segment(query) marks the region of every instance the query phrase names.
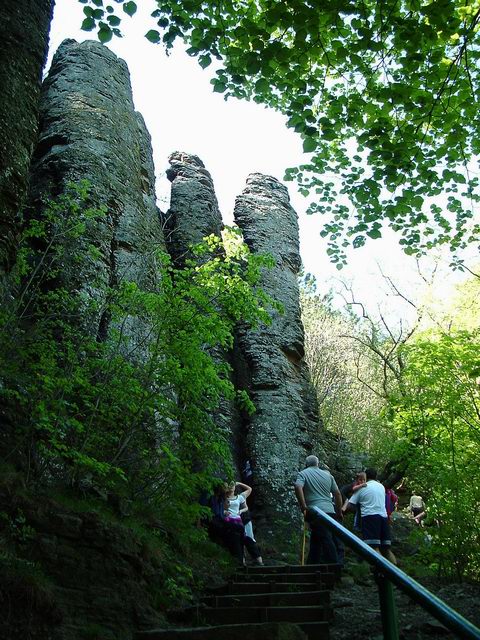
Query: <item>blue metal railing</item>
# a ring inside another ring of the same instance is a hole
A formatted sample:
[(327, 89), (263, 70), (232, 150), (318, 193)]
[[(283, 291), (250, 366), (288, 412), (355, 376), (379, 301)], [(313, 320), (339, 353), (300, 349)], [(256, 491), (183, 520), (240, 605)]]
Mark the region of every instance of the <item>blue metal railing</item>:
[(331, 517), (325, 513), (315, 510), (316, 515), (326, 527), (359, 555), (376, 568), (377, 572), (383, 632), (385, 640), (398, 640), (398, 623), (392, 585), (396, 586), (427, 611), (458, 637), (469, 640), (480, 640), (480, 629), (474, 625), (405, 573), (389, 562)]

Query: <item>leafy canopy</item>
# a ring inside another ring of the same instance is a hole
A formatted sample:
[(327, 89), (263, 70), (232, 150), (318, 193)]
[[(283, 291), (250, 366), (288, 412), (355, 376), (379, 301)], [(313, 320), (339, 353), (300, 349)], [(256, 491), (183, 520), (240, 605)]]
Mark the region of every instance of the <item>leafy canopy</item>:
[[(306, 164), (287, 170), (286, 179), (296, 179), (304, 195), (315, 194), (318, 198), (308, 209), (326, 216), (322, 235), (329, 239), (328, 253), (340, 268), (345, 262), (346, 246), (362, 247), (367, 238), (381, 238), (384, 223), (399, 234), (405, 253), (417, 255), (439, 244), (448, 244), (453, 252), (480, 238), (480, 225), (473, 222), (473, 206), (479, 200), (478, 177), (470, 168), (480, 150), (479, 83), (479, 32), (480, 4), (478, 0), (407, 0), (306, 2), (302, 0), (226, 0), (217, 3), (198, 0), (157, 0), (152, 16), (156, 24), (146, 34), (147, 39), (170, 48), (179, 37), (202, 67), (208, 67), (214, 58), (221, 63), (212, 81), (214, 91), (268, 105), (288, 116), (287, 125), (302, 135), (304, 152), (312, 154)], [(98, 29), (98, 37), (104, 43), (120, 32), (121, 15), (133, 15), (137, 8), (134, 1), (117, 0), (114, 6), (99, 0), (78, 0), (84, 4), (84, 30)]]

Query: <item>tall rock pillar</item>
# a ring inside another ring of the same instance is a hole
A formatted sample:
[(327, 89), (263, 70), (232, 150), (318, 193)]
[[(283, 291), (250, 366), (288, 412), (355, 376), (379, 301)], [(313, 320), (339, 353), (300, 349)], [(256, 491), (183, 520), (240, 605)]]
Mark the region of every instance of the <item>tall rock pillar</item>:
[(0, 225), (0, 285), (5, 272), (9, 270), (15, 259), (15, 250), (20, 224), (20, 212), (27, 190), (29, 166), (38, 131), (38, 103), (40, 92), (42, 70), (46, 60), (49, 30), (53, 12), (54, 0), (3, 0), (0, 13)]
[(169, 157), (170, 167), (167, 171), (167, 177), (172, 182), (170, 206), (166, 215), (165, 232), (168, 250), (175, 263), (180, 267), (188, 255), (188, 249), (189, 245), (201, 242), (204, 237), (213, 234), (220, 237), (223, 225), (220, 213), (212, 179), (201, 160), (197, 156), (177, 151), (172, 153)]
[[(134, 110), (128, 66), (107, 48), (97, 42), (87, 41), (80, 44), (72, 40), (65, 40), (55, 54), (49, 74), (44, 83), (41, 100), (40, 136), (32, 164), (30, 203), (31, 215), (41, 215), (41, 199), (46, 196), (53, 197), (63, 192), (69, 182), (90, 181), (89, 207), (106, 207), (106, 213), (76, 248), (71, 260), (66, 257), (61, 278), (62, 285), (80, 292), (87, 300), (94, 301), (97, 308), (86, 329), (101, 339), (108, 331), (109, 320), (106, 304), (110, 288), (116, 288), (123, 281), (132, 281), (142, 288), (149, 288), (156, 274), (155, 249), (164, 249), (164, 240), (154, 192), (154, 170), (150, 138), (141, 115)], [(138, 327), (133, 320), (125, 329), (134, 341)], [(88, 253), (88, 244), (97, 249)], [(78, 258), (82, 253), (84, 258), (79, 265)]]
[[(189, 252), (189, 246), (200, 243), (205, 236), (213, 235), (220, 237), (223, 227), (222, 219), (214, 189), (212, 178), (202, 162), (197, 156), (177, 151), (169, 156), (170, 167), (167, 171), (167, 176), (172, 184), (170, 206), (165, 218), (165, 233), (167, 248), (175, 264), (180, 268), (187, 258), (192, 258)], [(232, 458), (238, 463), (242, 456), (238, 449), (238, 436), (240, 417), (233, 401), (223, 398), (213, 418), (215, 423), (231, 434)], [(218, 346), (210, 352), (217, 363), (225, 362), (232, 367), (231, 354)]]
[(247, 388), (256, 407), (256, 412), (248, 418), (245, 427), (245, 455), (252, 465), (255, 504), (258, 524), (265, 530), (271, 527), (277, 531), (280, 523), (290, 523), (298, 518), (299, 513), (293, 491), (293, 483), (297, 470), (303, 467), (305, 455), (311, 450), (311, 435), (317, 424), (317, 409), (314, 391), (310, 384), (304, 358), (304, 334), (300, 315), (298, 277), (300, 266), (298, 225), (297, 216), (290, 204), (287, 189), (274, 178), (256, 173), (249, 176), (243, 193), (237, 197), (234, 212), (236, 222), (243, 232), (244, 239), (252, 252), (273, 255), (275, 267), (263, 273), (260, 285), (271, 296), (284, 306), (284, 314), (274, 312), (271, 325), (252, 330), (239, 329), (237, 354), (235, 366), (238, 377)]

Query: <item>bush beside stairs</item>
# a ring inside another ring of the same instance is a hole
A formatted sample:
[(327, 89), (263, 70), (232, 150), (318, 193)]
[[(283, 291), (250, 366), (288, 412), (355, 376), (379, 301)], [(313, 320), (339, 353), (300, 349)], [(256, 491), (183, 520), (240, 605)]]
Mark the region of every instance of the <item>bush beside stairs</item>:
[(172, 629), (160, 629), (138, 632), (134, 640), (246, 640), (306, 640), (329, 640), (329, 626), (333, 616), (329, 593), (340, 579), (340, 565), (302, 565), (293, 565), (251, 567), (239, 569), (228, 584), (210, 589), (198, 605), (177, 611), (171, 617), (172, 622), (188, 626)]

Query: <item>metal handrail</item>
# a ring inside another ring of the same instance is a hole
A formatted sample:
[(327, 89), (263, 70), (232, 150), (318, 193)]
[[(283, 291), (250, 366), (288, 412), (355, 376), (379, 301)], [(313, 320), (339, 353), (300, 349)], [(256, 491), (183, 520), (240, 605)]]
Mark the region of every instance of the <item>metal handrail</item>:
[(385, 639), (390, 640), (398, 639), (398, 629), (394, 630), (392, 624), (392, 615), (395, 619), (395, 606), (393, 600), (393, 591), (390, 583), (394, 584), (445, 626), (459, 637), (469, 640), (480, 640), (480, 629), (475, 626), (436, 596), (397, 567), (388, 561), (327, 514), (315, 508), (315, 514), (327, 528), (363, 558), (376, 567), (379, 577), (380, 604), (382, 611), (382, 620)]

